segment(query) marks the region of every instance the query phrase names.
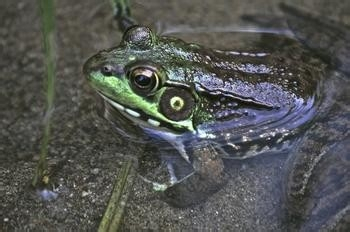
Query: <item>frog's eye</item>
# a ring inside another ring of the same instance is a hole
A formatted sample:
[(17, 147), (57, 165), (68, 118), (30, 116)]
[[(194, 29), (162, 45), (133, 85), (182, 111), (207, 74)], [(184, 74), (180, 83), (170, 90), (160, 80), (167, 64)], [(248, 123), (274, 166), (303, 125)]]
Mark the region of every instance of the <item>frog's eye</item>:
[(147, 67), (137, 67), (129, 72), (128, 75), (131, 87), (137, 92), (140, 94), (145, 95), (150, 95), (155, 92), (154, 91), (158, 89), (159, 85), (159, 77), (156, 71), (151, 69)]
[(135, 48), (147, 49), (150, 48), (153, 43), (155, 38), (154, 37), (151, 31), (148, 27), (140, 26), (131, 26), (124, 34), (123, 39), (122, 41), (132, 47)]
[(184, 120), (191, 116), (195, 102), (194, 96), (187, 90), (186, 89), (171, 87), (165, 90), (161, 97), (160, 102), (160, 109), (162, 114), (166, 117), (171, 120), (177, 121)]

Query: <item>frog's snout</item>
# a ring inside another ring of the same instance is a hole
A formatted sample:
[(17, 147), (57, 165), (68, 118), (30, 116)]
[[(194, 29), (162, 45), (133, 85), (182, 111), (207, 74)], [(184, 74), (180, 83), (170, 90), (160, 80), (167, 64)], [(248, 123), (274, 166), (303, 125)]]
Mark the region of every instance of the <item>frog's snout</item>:
[(91, 57), (87, 60), (83, 66), (83, 73), (88, 79), (92, 72), (99, 72), (104, 76), (119, 76), (123, 74), (124, 74), (124, 69), (122, 64), (118, 64), (115, 60), (116, 59), (111, 56), (111, 54), (106, 51), (102, 51), (97, 54)]
[(100, 69), (102, 63), (105, 62), (107, 56), (107, 52), (103, 51), (100, 52), (94, 55), (89, 58), (88, 59), (83, 66), (83, 73), (87, 78), (89, 75), (92, 71), (96, 71)]
[(95, 63), (95, 59), (96, 61), (95, 56), (93, 56), (89, 58), (88, 59), (84, 64), (83, 66), (83, 70), (82, 70), (85, 77), (88, 77), (91, 72), (92, 68), (96, 62)]

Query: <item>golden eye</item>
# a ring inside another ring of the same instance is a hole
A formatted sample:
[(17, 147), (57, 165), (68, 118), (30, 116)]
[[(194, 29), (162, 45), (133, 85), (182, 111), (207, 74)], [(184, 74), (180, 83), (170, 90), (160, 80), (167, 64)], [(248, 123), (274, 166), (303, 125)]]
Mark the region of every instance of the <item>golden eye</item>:
[(129, 80), (131, 85), (133, 89), (143, 94), (147, 95), (152, 93), (153, 92), (158, 89), (159, 85), (159, 78), (155, 70), (153, 70), (147, 67), (138, 67), (130, 71), (129, 76)]

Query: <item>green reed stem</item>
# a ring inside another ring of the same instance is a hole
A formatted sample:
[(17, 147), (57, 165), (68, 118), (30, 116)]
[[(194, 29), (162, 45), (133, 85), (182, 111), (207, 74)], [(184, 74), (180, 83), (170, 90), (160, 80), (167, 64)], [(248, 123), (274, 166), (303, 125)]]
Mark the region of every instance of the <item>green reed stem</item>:
[(42, 24), (42, 31), (44, 42), (45, 63), (46, 75), (46, 111), (44, 120), (44, 124), (43, 137), (40, 150), (40, 156), (36, 170), (35, 174), (32, 181), (32, 185), (36, 186), (41, 183), (47, 184), (48, 179), (48, 168), (46, 159), (47, 157), (49, 140), (50, 136), (51, 120), (51, 115), (53, 111), (54, 94), (55, 72), (55, 35), (54, 0), (37, 0), (40, 7), (40, 11)]
[(116, 176), (111, 197), (110, 198), (106, 209), (98, 229), (98, 232), (104, 232), (106, 231), (111, 232), (118, 231), (127, 201), (130, 190), (135, 177), (135, 170), (133, 166), (133, 160), (128, 158), (123, 164), (121, 169)]

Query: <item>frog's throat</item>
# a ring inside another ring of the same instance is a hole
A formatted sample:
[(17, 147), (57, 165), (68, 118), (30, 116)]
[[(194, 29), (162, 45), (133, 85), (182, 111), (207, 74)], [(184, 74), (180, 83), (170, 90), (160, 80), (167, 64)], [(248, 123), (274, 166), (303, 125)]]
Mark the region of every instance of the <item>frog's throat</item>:
[(182, 128), (184, 129), (175, 128), (171, 123), (160, 121), (142, 112), (140, 112), (122, 105), (122, 104), (118, 103), (99, 92), (98, 93), (104, 100), (105, 101), (117, 110), (121, 115), (129, 120), (134, 123), (138, 125), (146, 127), (157, 128), (157, 130), (164, 130), (169, 132), (178, 133), (189, 131), (193, 131), (193, 128)]

